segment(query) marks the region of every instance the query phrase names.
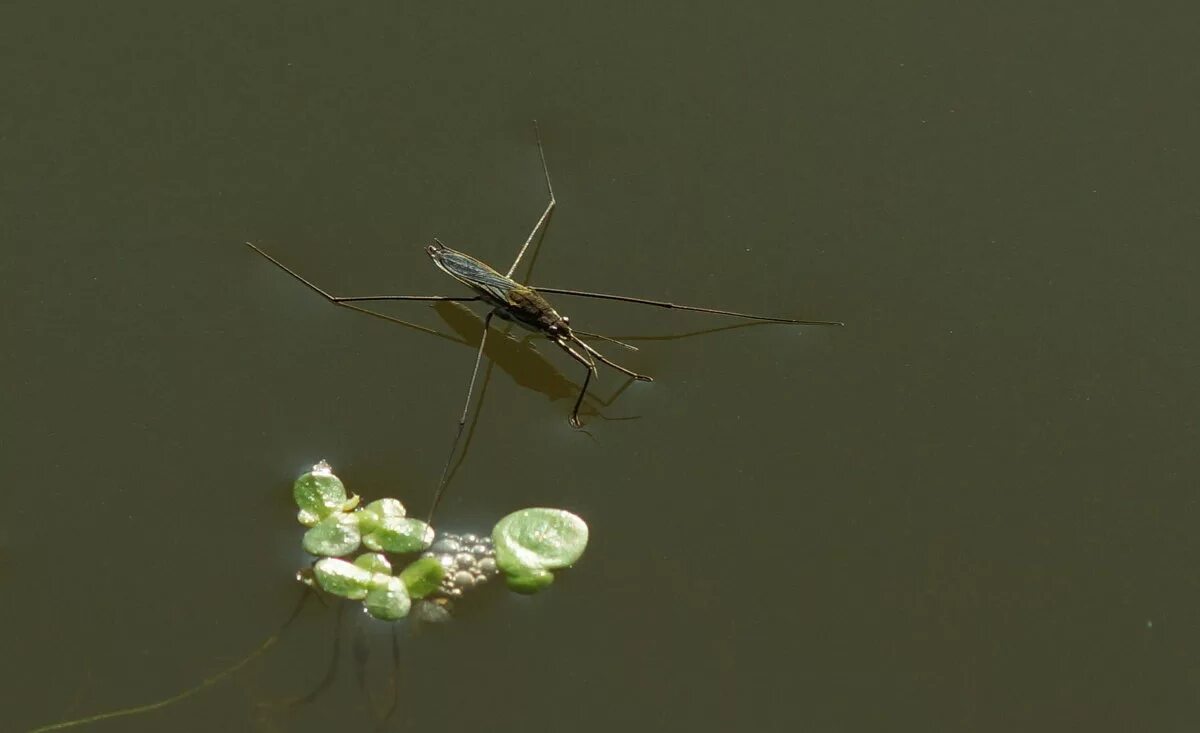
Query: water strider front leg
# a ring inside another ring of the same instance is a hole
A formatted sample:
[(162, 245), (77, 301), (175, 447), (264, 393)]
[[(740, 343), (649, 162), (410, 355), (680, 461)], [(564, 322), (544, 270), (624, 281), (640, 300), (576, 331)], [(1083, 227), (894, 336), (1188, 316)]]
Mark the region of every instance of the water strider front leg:
[(607, 358), (597, 350), (573, 335), (572, 336), (573, 340), (584, 348), (589, 353), (597, 359), (609, 366), (639, 381), (651, 382), (654, 381), (652, 377), (634, 372), (612, 361)]
[(583, 384), (573, 407), (569, 421), (573, 428), (580, 428), (581, 424), (578, 413), (586, 394), (589, 383), (597, 371), (594, 361), (577, 351), (562, 339), (553, 341), (562, 348), (575, 360), (586, 366), (588, 370)]

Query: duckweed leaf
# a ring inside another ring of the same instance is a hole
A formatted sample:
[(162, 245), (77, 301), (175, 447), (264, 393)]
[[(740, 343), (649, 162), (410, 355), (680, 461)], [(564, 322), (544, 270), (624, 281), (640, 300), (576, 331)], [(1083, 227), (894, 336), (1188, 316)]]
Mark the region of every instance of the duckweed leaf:
[[(545, 508), (527, 508), (508, 515), (499, 521), (495, 527), (492, 536), (496, 552), (497, 565), (509, 576), (541, 576), (534, 571), (566, 567), (575, 563), (585, 550), (588, 538), (588, 527), (580, 517), (564, 510)], [(538, 581), (543, 587), (551, 581), (543, 579)]]
[(377, 553), (365, 553), (354, 560), (354, 565), (376, 574), (390, 575), (392, 571), (391, 565), (387, 558), (381, 554)]
[(550, 571), (542, 569), (528, 570), (520, 574), (505, 574), (506, 585), (512, 590), (519, 593), (530, 594), (537, 592), (548, 586), (553, 582), (554, 576)]
[(294, 499), (299, 508), (298, 519), (305, 526), (313, 526), (326, 517), (335, 512), (352, 510), (358, 504), (359, 497), (348, 498), (343, 484), (333, 473), (328, 463), (321, 461), (313, 467), (312, 471), (304, 474), (295, 481), (293, 488)]
[(398, 518), (407, 516), (405, 508), (399, 500), (389, 498), (385, 498), (374, 501), (367, 505), (366, 509), (374, 512), (383, 518), (396, 517)]
[(356, 514), (335, 513), (323, 519), (305, 533), (302, 544), (306, 551), (314, 555), (333, 557), (343, 556), (357, 550), (361, 541), (361, 535), (358, 525), (358, 518)]
[(399, 577), (375, 575), (376, 579), (387, 579), (381, 582), (377, 582), (366, 594), (364, 604), (369, 614), (375, 618), (382, 620), (397, 620), (407, 615), (411, 606), (411, 600), (404, 584)]
[(400, 553), (418, 552), (427, 548), (431, 545), (435, 534), (433, 529), (423, 521), (411, 518), (390, 516), (383, 518), (378, 527), (363, 537), (363, 543), (369, 550)]
[(314, 572), (317, 582), (321, 588), (332, 594), (353, 600), (364, 599), (371, 588), (374, 573), (344, 560), (329, 558), (324, 558), (315, 563)]
[(437, 589), (444, 578), (445, 570), (440, 561), (434, 557), (423, 557), (410, 564), (401, 571), (398, 576), (405, 585), (410, 597), (417, 599), (423, 598)]
[(382, 499), (369, 503), (360, 513), (360, 527), (363, 534), (368, 534), (380, 528), (388, 519), (405, 517), (406, 513), (402, 503), (395, 499)]

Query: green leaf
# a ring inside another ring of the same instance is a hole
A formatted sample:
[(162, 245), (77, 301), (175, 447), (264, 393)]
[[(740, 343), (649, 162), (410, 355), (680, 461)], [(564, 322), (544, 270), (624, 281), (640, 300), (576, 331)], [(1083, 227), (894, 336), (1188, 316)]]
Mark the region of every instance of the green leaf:
[(418, 519), (391, 516), (383, 518), (378, 528), (363, 537), (363, 543), (369, 550), (397, 553), (418, 552), (429, 547), (434, 537), (434, 530), (426, 523)]
[(400, 501), (390, 498), (385, 498), (374, 501), (367, 505), (366, 509), (374, 512), (383, 518), (395, 517), (400, 518), (406, 516), (406, 510)]
[(382, 521), (378, 514), (368, 509), (362, 509), (354, 512), (358, 519), (358, 525), (361, 533), (365, 535), (379, 528)]
[(335, 557), (346, 555), (358, 549), (361, 539), (361, 535), (356, 514), (335, 513), (325, 518), (305, 533), (302, 544), (305, 550), (311, 554), (320, 556)]
[(364, 604), (368, 612), (374, 617), (381, 620), (397, 620), (407, 615), (411, 606), (411, 600), (404, 584), (397, 576), (377, 576), (377, 578), (386, 577), (386, 582), (379, 583), (370, 589), (365, 596)]
[(306, 509), (302, 509), (297, 513), (297, 518), (300, 523), (305, 526), (310, 527), (314, 525), (320, 521), (322, 517), (317, 513)]
[(378, 529), (390, 518), (402, 518), (406, 515), (404, 506), (397, 499), (381, 499), (370, 503), (361, 511), (360, 526), (363, 533), (367, 534)]
[[(588, 527), (581, 518), (567, 511), (547, 508), (528, 508), (509, 514), (498, 522), (493, 531), (492, 537), (495, 547), (497, 564), (508, 576), (540, 576), (535, 571), (566, 567), (575, 563), (585, 550), (588, 538)], [(542, 579), (543, 586), (551, 581)]]
[(365, 599), (372, 586), (373, 573), (352, 563), (343, 560), (330, 558), (324, 558), (315, 563), (314, 572), (318, 585), (329, 593), (353, 600)]
[(326, 517), (335, 512), (348, 511), (356, 506), (359, 500), (357, 496), (348, 499), (343, 483), (334, 475), (328, 463), (321, 461), (313, 467), (312, 471), (303, 475), (296, 480), (293, 487), (294, 499), (299, 508), (298, 520), (306, 526), (313, 526)]
[(554, 578), (552, 572), (542, 569), (523, 572), (522, 574), (505, 574), (506, 585), (512, 590), (519, 593), (530, 594), (537, 592), (550, 585)]
[(391, 575), (392, 569), (391, 565), (387, 558), (381, 554), (375, 553), (365, 553), (354, 560), (354, 564), (359, 567), (377, 574)]
[(410, 596), (417, 599), (425, 597), (437, 589), (444, 578), (445, 570), (440, 561), (434, 557), (423, 557), (410, 564), (401, 571), (398, 576), (405, 585)]

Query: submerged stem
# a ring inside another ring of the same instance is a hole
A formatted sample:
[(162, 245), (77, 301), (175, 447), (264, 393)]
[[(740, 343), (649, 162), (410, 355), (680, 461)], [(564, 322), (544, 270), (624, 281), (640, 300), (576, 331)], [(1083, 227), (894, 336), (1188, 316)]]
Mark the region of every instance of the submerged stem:
[(273, 634), (248, 655), (229, 667), (203, 680), (193, 687), (162, 700), (146, 704), (99, 713), (88, 716), (46, 725), (28, 731), (28, 733), (42, 733), (70, 728), (106, 720), (146, 713), (161, 709), (192, 696), (232, 675), (268, 651), (279, 639), (283, 632), (298, 614), (307, 596), (307, 588), (305, 593), (301, 595), (296, 607), (278, 631)]

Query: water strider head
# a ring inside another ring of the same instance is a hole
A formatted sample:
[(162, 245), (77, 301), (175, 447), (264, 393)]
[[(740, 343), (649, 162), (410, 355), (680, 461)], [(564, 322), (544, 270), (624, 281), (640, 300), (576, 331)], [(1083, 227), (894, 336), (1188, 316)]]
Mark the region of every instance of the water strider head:
[(566, 343), (578, 339), (571, 330), (569, 317), (561, 316), (556, 312), (551, 309), (552, 317), (557, 320), (550, 321), (545, 329), (547, 336), (561, 346), (565, 346)]

